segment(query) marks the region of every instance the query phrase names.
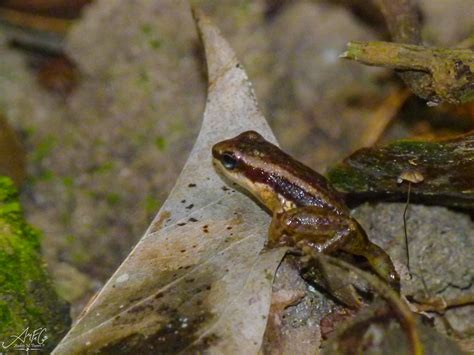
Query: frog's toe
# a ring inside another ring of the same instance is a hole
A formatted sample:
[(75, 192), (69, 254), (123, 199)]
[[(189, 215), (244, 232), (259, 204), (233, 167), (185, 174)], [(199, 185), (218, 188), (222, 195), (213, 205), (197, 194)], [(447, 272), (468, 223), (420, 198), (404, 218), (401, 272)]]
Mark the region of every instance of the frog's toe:
[(388, 277), (388, 282), (391, 287), (397, 292), (399, 293), (401, 288), (400, 283), (400, 278), (398, 274), (394, 269), (393, 271), (389, 272)]
[(392, 262), (387, 254), (384, 253), (375, 258), (367, 258), (370, 264), (371, 263), (373, 268), (381, 278), (387, 282), (395, 291), (400, 292), (400, 280), (399, 276), (394, 267)]
[(398, 274), (388, 254), (381, 248), (374, 244), (370, 243), (367, 247), (364, 255), (367, 260), (372, 267), (373, 270), (395, 290), (398, 292), (400, 291), (400, 279)]

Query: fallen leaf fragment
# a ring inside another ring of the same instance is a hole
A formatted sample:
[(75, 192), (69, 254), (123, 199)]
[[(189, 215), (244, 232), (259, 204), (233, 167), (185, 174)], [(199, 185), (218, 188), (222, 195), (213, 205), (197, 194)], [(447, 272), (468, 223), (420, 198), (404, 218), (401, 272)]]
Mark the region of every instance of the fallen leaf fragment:
[[(194, 147), (172, 191), (142, 239), (84, 312), (75, 325), (55, 350), (54, 354), (77, 354), (101, 352), (111, 353), (202, 352), (237, 353), (256, 354), (260, 349), (271, 301), (271, 287), (276, 269), (285, 251), (277, 249), (261, 253), (266, 238), (268, 217), (256, 204), (250, 203), (246, 196), (227, 187), (212, 167), (210, 152), (214, 143), (249, 129), (257, 130), (268, 139), (275, 142), (272, 132), (258, 109), (251, 86), (233, 51), (217, 30), (203, 14), (195, 10), (195, 18), (205, 49), (208, 67), (209, 92), (202, 127)], [(184, 198), (188, 203), (180, 203)]]
[(265, 353), (274, 354), (283, 354), (284, 344), (285, 341), (284, 336), (281, 331), (284, 312), (286, 308), (300, 302), (305, 295), (305, 292), (298, 290), (278, 290), (272, 294), (272, 299), (271, 304), (265, 336), (272, 340), (264, 346)]

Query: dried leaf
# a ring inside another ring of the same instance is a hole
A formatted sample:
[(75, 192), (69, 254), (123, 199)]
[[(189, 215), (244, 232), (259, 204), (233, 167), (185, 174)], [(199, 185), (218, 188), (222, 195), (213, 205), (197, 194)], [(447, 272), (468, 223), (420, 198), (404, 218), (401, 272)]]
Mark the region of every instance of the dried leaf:
[(195, 16), (207, 57), (209, 82), (208, 97), (202, 128), (195, 145), (170, 195), (142, 239), (96, 297), (84, 311), (76, 324), (55, 350), (54, 354), (68, 354), (102, 352), (108, 353), (121, 352), (141, 353), (148, 352), (208, 351), (226, 353), (257, 353), (260, 348), (270, 306), (271, 286), (275, 271), (285, 251), (276, 249), (260, 255), (266, 236), (266, 225), (270, 218), (255, 204), (250, 203), (246, 196), (226, 187), (211, 165), (210, 149), (214, 143), (249, 129), (255, 130), (275, 143), (275, 138), (257, 107), (253, 92), (246, 75), (229, 46), (205, 16), (197, 12)]

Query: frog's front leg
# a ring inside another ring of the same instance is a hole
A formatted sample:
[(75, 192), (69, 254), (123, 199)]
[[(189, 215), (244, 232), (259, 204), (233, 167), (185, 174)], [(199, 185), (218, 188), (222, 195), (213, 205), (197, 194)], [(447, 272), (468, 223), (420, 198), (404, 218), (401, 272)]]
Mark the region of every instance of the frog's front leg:
[(349, 216), (340, 214), (328, 209), (314, 206), (306, 206), (275, 214), (270, 225), (268, 246), (284, 245), (303, 250), (309, 247), (316, 252), (329, 254), (337, 250), (342, 250), (351, 254), (365, 257), (375, 271), (393, 287), (399, 290), (399, 278), (388, 255), (378, 246), (370, 242), (366, 234), (356, 220)]

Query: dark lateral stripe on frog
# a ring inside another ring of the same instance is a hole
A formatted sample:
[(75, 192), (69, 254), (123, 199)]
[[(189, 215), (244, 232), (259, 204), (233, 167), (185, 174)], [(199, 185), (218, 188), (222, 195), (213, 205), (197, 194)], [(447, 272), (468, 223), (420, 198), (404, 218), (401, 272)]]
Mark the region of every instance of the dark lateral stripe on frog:
[(253, 182), (260, 183), (270, 186), (273, 190), (287, 200), (293, 202), (297, 207), (306, 206), (315, 206), (324, 207), (332, 209), (338, 213), (342, 213), (341, 209), (335, 206), (329, 205), (316, 196), (309, 193), (296, 184), (292, 183), (283, 177), (276, 174), (269, 174), (262, 169), (249, 166), (250, 165), (242, 164), (241, 169), (242, 173)]
[[(338, 193), (327, 181), (324, 177), (312, 169), (298, 161), (271, 143), (262, 138), (255, 140), (248, 140), (239, 138), (239, 150), (244, 153), (239, 160), (241, 164), (240, 170), (252, 181), (268, 184), (272, 189), (280, 194), (286, 199), (293, 202), (297, 206), (305, 206), (309, 205), (329, 207), (339, 214), (347, 214), (348, 210), (343, 200)], [(328, 204), (326, 200), (332, 200), (335, 204)]]
[[(293, 202), (298, 206), (303, 205), (325, 206), (330, 208), (341, 214), (347, 214), (348, 212), (344, 202), (339, 195), (323, 176), (307, 166), (296, 160), (273, 144), (267, 141), (260, 136), (257, 138), (244, 137), (245, 133), (232, 140), (238, 142), (236, 145), (242, 154), (239, 160), (243, 166), (240, 170), (248, 170), (247, 174), (242, 171), (250, 180), (271, 184), (264, 178), (271, 175), (273, 180), (272, 188), (276, 191), (281, 190), (280, 194), (285, 198)], [(329, 205), (326, 201), (332, 199), (334, 204)], [(256, 173), (251, 171), (256, 169)], [(326, 198), (331, 195), (330, 199)], [(298, 199), (302, 197), (302, 201)]]

